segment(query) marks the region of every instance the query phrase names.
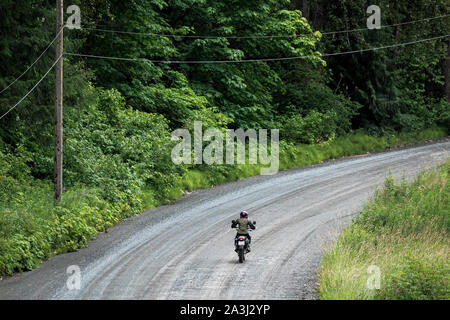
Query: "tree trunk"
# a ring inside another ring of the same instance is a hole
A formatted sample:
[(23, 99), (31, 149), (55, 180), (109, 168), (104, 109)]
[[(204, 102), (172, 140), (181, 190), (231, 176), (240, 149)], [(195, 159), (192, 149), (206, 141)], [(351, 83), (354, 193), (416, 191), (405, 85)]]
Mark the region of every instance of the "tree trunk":
[(314, 27), (319, 30), (323, 30), (325, 26), (326, 22), (326, 17), (324, 13), (325, 0), (320, 0), (316, 1), (315, 11), (314, 16), (315, 14), (314, 23)]
[(302, 0), (302, 11), (303, 17), (304, 17), (309, 20), (309, 0)]
[(300, 10), (302, 12), (302, 16), (306, 18), (315, 30), (322, 30), (325, 25), (326, 21), (326, 17), (324, 15), (324, 10), (325, 0), (317, 0), (313, 1), (307, 0), (297, 0), (293, 2), (293, 6), (296, 10)]
[(448, 41), (448, 50), (445, 69), (445, 95), (448, 102), (450, 102), (450, 41)]

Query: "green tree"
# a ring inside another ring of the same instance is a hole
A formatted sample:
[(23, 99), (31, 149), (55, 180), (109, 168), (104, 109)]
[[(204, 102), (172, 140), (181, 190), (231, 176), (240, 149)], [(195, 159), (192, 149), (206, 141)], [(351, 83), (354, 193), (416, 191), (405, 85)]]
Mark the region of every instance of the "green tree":
[[(355, 126), (401, 129), (419, 129), (439, 119), (432, 119), (425, 114), (434, 113), (444, 95), (444, 87), (442, 65), (446, 55), (446, 45), (444, 41), (434, 41), (408, 46), (370, 52), (332, 57), (326, 59), (332, 71), (333, 79), (330, 85), (337, 87), (338, 91), (346, 94), (363, 105), (360, 114), (356, 119)], [(450, 30), (449, 17), (446, 18), (386, 28), (356, 32), (332, 34), (324, 36), (322, 50), (326, 52), (336, 52), (363, 49), (413, 41), (448, 34)], [(448, 1), (382, 1), (377, 2), (381, 9), (382, 25), (387, 25), (439, 16), (448, 14)], [(321, 8), (327, 18), (325, 23), (320, 26), (329, 31), (365, 28), (367, 18), (366, 9), (371, 3), (367, 1), (344, 0), (342, 1), (326, 1)]]

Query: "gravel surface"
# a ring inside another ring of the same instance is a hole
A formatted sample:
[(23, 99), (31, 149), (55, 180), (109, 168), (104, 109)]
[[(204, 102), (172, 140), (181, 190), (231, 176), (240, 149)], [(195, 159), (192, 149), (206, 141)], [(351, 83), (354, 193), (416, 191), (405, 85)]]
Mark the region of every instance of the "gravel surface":
[[(73, 253), (56, 256), (45, 262), (37, 269), (0, 280), (0, 299), (317, 299), (317, 269), (324, 249), (361, 209), (363, 204), (383, 182), (389, 171), (396, 177), (404, 175), (411, 180), (420, 170), (437, 165), (449, 157), (450, 141), (423, 146), (371, 155), (357, 156), (298, 169), (287, 170), (272, 176), (258, 176), (204, 190), (198, 190), (178, 200), (175, 204), (159, 207), (127, 220), (110, 229), (109, 233), (101, 234), (85, 248)], [(239, 264), (233, 245), (235, 231), (230, 228), (232, 219), (236, 219), (241, 210), (249, 211), (250, 219), (257, 221), (257, 228), (252, 234), (252, 252), (248, 254), (245, 263)], [(81, 289), (69, 290), (66, 285), (68, 277), (66, 270), (72, 264), (81, 268)]]

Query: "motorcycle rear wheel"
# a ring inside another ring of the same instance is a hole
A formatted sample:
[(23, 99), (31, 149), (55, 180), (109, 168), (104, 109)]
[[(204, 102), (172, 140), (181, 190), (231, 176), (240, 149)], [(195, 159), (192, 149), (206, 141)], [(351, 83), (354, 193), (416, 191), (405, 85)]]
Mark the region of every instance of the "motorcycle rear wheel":
[(243, 263), (245, 259), (244, 249), (242, 248), (240, 248), (238, 252), (239, 258), (239, 263)]

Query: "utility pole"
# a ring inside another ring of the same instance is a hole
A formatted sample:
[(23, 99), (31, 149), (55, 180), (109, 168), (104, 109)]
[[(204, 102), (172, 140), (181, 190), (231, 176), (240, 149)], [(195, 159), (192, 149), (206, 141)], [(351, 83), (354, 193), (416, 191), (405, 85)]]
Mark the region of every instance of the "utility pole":
[(63, 60), (62, 56), (63, 52), (63, 31), (62, 29), (64, 25), (63, 6), (63, 0), (56, 0), (56, 31), (59, 35), (56, 42), (56, 59), (58, 59), (56, 66), (55, 97), (55, 133), (54, 156), (54, 198), (56, 202), (60, 200), (63, 188)]
[(447, 45), (447, 56), (445, 66), (445, 93), (447, 101), (448, 102), (450, 103), (450, 40), (448, 40)]

